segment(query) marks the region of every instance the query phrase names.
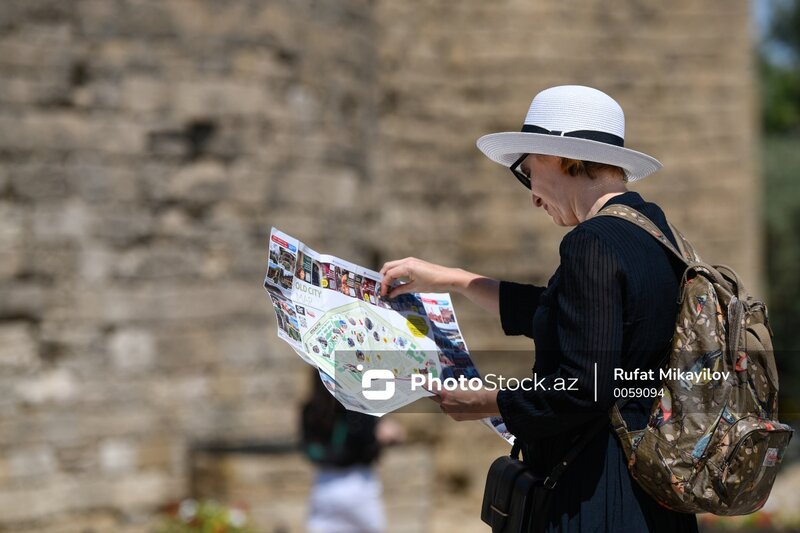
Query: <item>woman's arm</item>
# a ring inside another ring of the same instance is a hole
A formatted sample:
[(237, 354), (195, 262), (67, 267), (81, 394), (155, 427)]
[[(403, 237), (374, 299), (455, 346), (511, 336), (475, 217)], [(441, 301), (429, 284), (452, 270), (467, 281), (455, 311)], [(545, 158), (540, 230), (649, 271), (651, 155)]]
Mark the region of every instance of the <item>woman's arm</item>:
[[(404, 293), (419, 292), (446, 292), (455, 291), (461, 293), (473, 302), (496, 316), (499, 315), (504, 332), (508, 335), (525, 335), (532, 338), (532, 321), (540, 296), (545, 287), (498, 280), (477, 274), (458, 268), (452, 268), (434, 264), (416, 258), (410, 257), (385, 263), (380, 272), (384, 276), (381, 286), (381, 296), (392, 298)], [(406, 283), (390, 288), (392, 283), (401, 279), (407, 279)]]
[[(453, 268), (435, 264), (412, 257), (385, 263), (379, 272), (384, 276), (381, 285), (381, 297), (393, 298), (401, 294), (417, 292), (447, 292), (454, 291), (459, 292), (478, 305), (491, 313), (498, 315), (500, 311), (499, 306), (499, 291), (500, 281), (467, 271), (460, 268)], [(408, 280), (404, 283), (391, 288), (392, 283), (403, 279)]]

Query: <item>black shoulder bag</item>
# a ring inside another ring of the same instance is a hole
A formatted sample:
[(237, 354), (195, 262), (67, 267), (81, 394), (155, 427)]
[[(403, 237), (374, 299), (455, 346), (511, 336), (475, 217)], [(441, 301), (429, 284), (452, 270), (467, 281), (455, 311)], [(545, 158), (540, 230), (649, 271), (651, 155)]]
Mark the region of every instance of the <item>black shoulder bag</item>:
[[(534, 475), (530, 466), (519, 460), (520, 444), (517, 438), (509, 455), (500, 457), (493, 462), (488, 472), (481, 510), (481, 520), (492, 527), (492, 533), (536, 533), (544, 530), (548, 518), (552, 491), (567, 468), (594, 437), (604, 429), (609, 428), (610, 420), (605, 416), (599, 419), (575, 444), (547, 477)], [(617, 407), (621, 408), (629, 399), (619, 401)]]

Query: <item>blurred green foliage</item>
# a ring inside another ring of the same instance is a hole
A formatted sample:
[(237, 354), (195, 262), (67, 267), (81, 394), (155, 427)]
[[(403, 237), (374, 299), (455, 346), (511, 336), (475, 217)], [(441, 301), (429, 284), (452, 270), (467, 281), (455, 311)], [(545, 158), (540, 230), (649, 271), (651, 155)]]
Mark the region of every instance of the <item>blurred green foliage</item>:
[(772, 2), (768, 28), (760, 45), (759, 63), (761, 82), (762, 121), (765, 133), (771, 135), (800, 134), (800, 0), (781, 0)]
[(762, 107), (762, 121), (765, 132), (771, 134), (798, 134), (798, 127), (800, 127), (800, 102), (797, 97), (800, 93), (800, 70), (777, 65), (762, 56), (760, 60), (761, 93)]
[(256, 533), (249, 525), (245, 511), (238, 508), (230, 508), (213, 501), (198, 501), (191, 499), (187, 499), (178, 503), (172, 504), (165, 509), (165, 515), (162, 522), (157, 528), (156, 533)]
[(775, 334), (774, 345), (781, 373), (782, 411), (797, 416), (800, 411), (800, 329), (800, 0), (781, 0), (772, 3), (769, 26), (759, 48), (762, 118), (764, 137), (762, 154), (765, 183), (766, 243), (767, 281), (771, 325)]
[(768, 252), (767, 273), (770, 295), (770, 322), (784, 349), (800, 350), (800, 331), (796, 331), (799, 325), (800, 306), (800, 231), (800, 138), (769, 136), (764, 139), (763, 159), (765, 175), (769, 177), (765, 195), (767, 240), (766, 245)]
[(766, 230), (766, 276), (767, 280), (770, 324), (774, 332), (774, 347), (779, 368), (781, 372), (782, 412), (800, 414), (800, 332), (800, 138), (787, 136), (766, 136), (763, 144), (764, 173), (766, 180), (765, 200)]

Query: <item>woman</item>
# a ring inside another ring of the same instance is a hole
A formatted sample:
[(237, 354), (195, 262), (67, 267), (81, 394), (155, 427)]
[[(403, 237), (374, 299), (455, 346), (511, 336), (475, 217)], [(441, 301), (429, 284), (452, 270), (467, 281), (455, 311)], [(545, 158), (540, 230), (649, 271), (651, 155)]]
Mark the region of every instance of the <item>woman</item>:
[[(406, 292), (457, 291), (498, 316), (506, 334), (531, 336), (537, 348), (533, 372), (539, 381), (536, 390), (441, 390), (435, 398), (443, 411), (458, 421), (499, 414), (522, 445), (523, 457), (540, 475), (547, 475), (588, 425), (606, 413), (616, 400), (613, 388), (653, 384), (614, 381), (614, 369), (657, 369), (669, 345), (678, 308), (676, 302), (682, 269), (658, 242), (637, 226), (614, 217), (595, 216), (604, 206), (624, 203), (647, 216), (675, 243), (662, 209), (626, 188), (626, 183), (643, 178), (662, 167), (656, 159), (624, 147), (624, 115), (619, 105), (610, 96), (589, 87), (563, 86), (544, 90), (532, 100), (522, 131), (491, 134), (478, 139), (478, 147), (491, 159), (508, 167), (531, 192), (533, 205), (544, 210), (558, 226), (575, 226), (560, 242), (560, 265), (545, 287), (498, 280), (412, 258), (387, 262), (380, 271), (384, 276), (382, 293), (390, 298)], [(553, 489), (547, 517), (547, 531), (662, 531), (697, 532), (696, 516), (667, 510), (641, 490), (629, 474), (620, 444), (610, 426), (594, 436)], [(637, 398), (624, 405), (621, 411), (630, 429), (645, 428), (653, 398)], [(387, 292), (395, 280), (407, 280)]]

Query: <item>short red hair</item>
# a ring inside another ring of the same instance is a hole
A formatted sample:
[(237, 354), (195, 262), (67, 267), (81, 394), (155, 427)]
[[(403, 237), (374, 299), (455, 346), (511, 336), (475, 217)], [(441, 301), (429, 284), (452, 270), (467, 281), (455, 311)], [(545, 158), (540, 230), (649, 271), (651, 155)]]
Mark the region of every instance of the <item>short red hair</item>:
[(623, 168), (613, 165), (589, 161), (584, 161), (562, 157), (561, 158), (560, 166), (562, 171), (572, 176), (585, 175), (594, 180), (599, 174), (607, 172), (611, 174), (619, 177), (624, 181), (628, 181)]

